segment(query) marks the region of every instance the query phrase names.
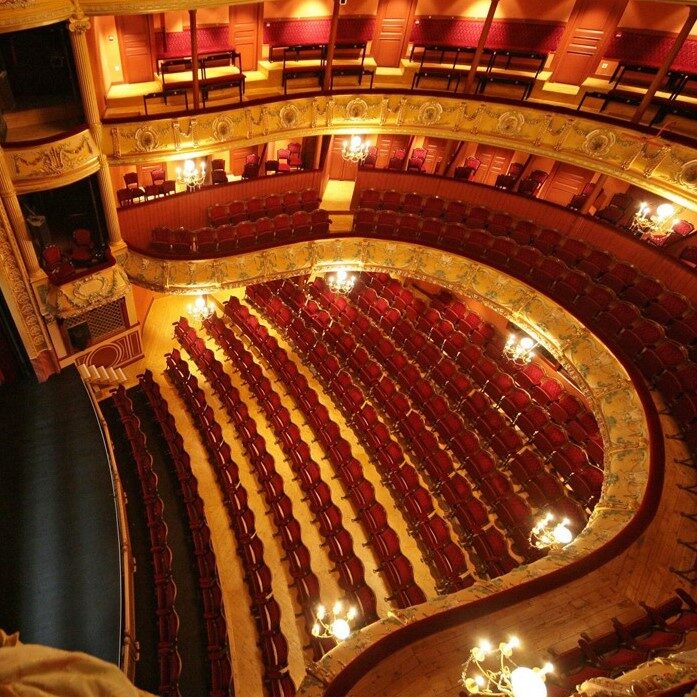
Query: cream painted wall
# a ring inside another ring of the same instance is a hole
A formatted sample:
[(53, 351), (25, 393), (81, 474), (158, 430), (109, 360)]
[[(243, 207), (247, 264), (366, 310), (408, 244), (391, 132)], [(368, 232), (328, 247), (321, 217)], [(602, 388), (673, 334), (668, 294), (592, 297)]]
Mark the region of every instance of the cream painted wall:
[[(679, 32), (688, 16), (688, 11), (687, 7), (671, 3), (665, 3), (643, 2), (639, 0), (630, 0), (618, 26), (630, 28), (642, 28), (675, 33)], [(697, 25), (691, 31), (692, 36), (697, 35)]]
[[(118, 35), (114, 16), (96, 16), (91, 19), (94, 29), (101, 63), (105, 93), (109, 90), (112, 84), (122, 83), (123, 81)], [(113, 41), (108, 38), (113, 37)]]
[[(547, 0), (501, 0), (497, 8), (495, 17), (499, 19), (504, 18), (520, 18), (553, 21), (567, 21), (571, 13), (575, 0), (556, 0), (552, 3)], [(457, 15), (465, 17), (482, 18), (486, 16), (489, 6), (489, 0), (418, 0), (417, 15)]]
[[(312, 18), (329, 17), (332, 13), (333, 4), (332, 0), (277, 0), (264, 3), (264, 19), (287, 18)], [(377, 11), (377, 0), (351, 0), (341, 8), (341, 16), (358, 15), (374, 15)]]

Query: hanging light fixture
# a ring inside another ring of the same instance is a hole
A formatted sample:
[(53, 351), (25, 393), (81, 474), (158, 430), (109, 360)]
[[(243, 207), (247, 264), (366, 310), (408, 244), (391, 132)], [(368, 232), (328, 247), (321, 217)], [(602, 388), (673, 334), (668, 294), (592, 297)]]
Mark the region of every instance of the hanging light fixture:
[(511, 658), (514, 649), (521, 645), (517, 637), (511, 637), (508, 642), (501, 642), (496, 650), (486, 639), (471, 649), (470, 654), (462, 669), (461, 683), (470, 694), (491, 697), (546, 697), (547, 691), (545, 684), (545, 675), (554, 669), (551, 663), (547, 663), (541, 668), (529, 668), (516, 665)]
[(345, 268), (339, 268), (333, 274), (328, 274), (325, 280), (328, 287), (334, 292), (345, 294), (351, 291), (356, 282), (356, 276), (349, 273)]
[(675, 220), (672, 220), (676, 211), (673, 205), (668, 203), (661, 204), (654, 208), (646, 202), (641, 202), (638, 209), (634, 215), (630, 227), (638, 234), (647, 234), (659, 236), (668, 234)]
[(186, 159), (183, 169), (177, 166), (176, 173), (176, 177), (178, 182), (186, 186), (189, 191), (201, 186), (205, 179), (206, 173), (205, 162), (202, 162), (198, 167), (192, 159)]
[(325, 639), (331, 638), (338, 642), (346, 640), (350, 635), (352, 630), (350, 624), (357, 616), (357, 609), (353, 606), (348, 606), (345, 610), (342, 601), (337, 600), (330, 612), (320, 603), (315, 610), (315, 622), (312, 627), (311, 632), (314, 637)]
[(554, 515), (548, 512), (545, 517), (540, 519), (531, 530), (530, 539), (531, 544), (540, 549), (547, 549), (545, 548), (557, 549), (569, 544), (573, 539), (573, 534), (568, 527), (570, 521), (567, 517), (557, 523)]
[(198, 295), (194, 301), (187, 306), (187, 311), (190, 317), (194, 320), (202, 322), (213, 314), (215, 310), (215, 305), (211, 301), (206, 299), (203, 295)]
[(355, 163), (360, 163), (366, 159), (371, 144), (362, 141), (361, 135), (354, 135), (348, 140), (344, 141), (342, 150), (341, 152), (343, 159)]
[(504, 347), (503, 352), (509, 359), (517, 363), (524, 364), (530, 363), (535, 355), (534, 348), (538, 345), (533, 339), (527, 336), (523, 336), (519, 338), (516, 334), (510, 334)]

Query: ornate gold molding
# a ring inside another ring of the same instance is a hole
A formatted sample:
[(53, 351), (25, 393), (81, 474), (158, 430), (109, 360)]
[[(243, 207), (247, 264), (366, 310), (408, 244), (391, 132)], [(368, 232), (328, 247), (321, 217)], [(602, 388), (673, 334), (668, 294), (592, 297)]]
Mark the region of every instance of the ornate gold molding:
[(98, 171), (100, 164), (100, 151), (88, 129), (61, 139), (39, 145), (23, 147), (6, 146), (5, 155), (9, 171), (17, 193), (23, 193), (53, 188), (71, 183)]
[(0, 33), (26, 29), (66, 20), (71, 12), (71, 3), (67, 0), (0, 0)]
[(697, 148), (670, 142), (659, 137), (650, 137), (627, 126), (610, 126), (584, 114), (567, 115), (550, 111), (543, 106), (500, 104), (469, 99), (408, 93), (397, 95), (373, 91), (347, 95), (318, 95), (255, 105), (208, 114), (123, 123), (105, 128), (102, 148), (114, 165), (161, 161), (196, 154), (207, 154), (223, 148), (261, 143), (283, 138), (322, 134), (370, 133), (403, 133), (472, 141), (518, 149), (602, 172), (655, 192), (689, 208), (697, 209)]

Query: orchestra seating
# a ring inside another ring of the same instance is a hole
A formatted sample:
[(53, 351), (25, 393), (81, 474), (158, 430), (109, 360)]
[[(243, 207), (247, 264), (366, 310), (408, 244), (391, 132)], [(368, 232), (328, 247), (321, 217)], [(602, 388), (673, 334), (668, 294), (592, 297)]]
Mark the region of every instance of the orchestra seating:
[(278, 194), (272, 194), (263, 198), (255, 197), (242, 200), (236, 200), (226, 204), (214, 204), (207, 209), (207, 218), (211, 226), (217, 226), (251, 220), (256, 220), (263, 217), (272, 217), (283, 212), (290, 214), (300, 211), (312, 212), (319, 207), (320, 199), (317, 191), (313, 189), (306, 189), (300, 192), (290, 191), (282, 195)]
[[(223, 437), (223, 431), (207, 401), (204, 391), (199, 387), (197, 379), (190, 372), (188, 364), (175, 348), (167, 357), (167, 374), (174, 385), (193, 419), (208, 453), (209, 461), (215, 471), (234, 535), (237, 541), (238, 553), (245, 569), (245, 581), (251, 605), (251, 612), (256, 621), (258, 633), (258, 641), (264, 669), (264, 685), (271, 695), (293, 695), (296, 691), (288, 670), (288, 644), (280, 625), (281, 612), (272, 590), (272, 572), (264, 560), (264, 547), (256, 532), (255, 515), (249, 507), (247, 491), (240, 482), (238, 465), (232, 460), (230, 447)], [(268, 486), (274, 485), (270, 478)]]

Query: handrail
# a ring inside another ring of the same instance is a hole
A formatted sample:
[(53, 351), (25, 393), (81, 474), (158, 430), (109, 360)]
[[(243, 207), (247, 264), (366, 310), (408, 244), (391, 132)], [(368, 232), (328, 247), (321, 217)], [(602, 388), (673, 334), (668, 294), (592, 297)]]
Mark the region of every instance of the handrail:
[(135, 572), (135, 565), (126, 513), (126, 505), (127, 499), (119, 475), (113, 446), (107, 424), (93, 389), (83, 380), (83, 384), (88, 395), (99, 424), (108, 458), (114, 496), (120, 547), (120, 572), (122, 579), (120, 631), (121, 641), (121, 651), (120, 668), (132, 682), (135, 676), (135, 669), (138, 658), (138, 648), (135, 631), (135, 602), (133, 577)]

